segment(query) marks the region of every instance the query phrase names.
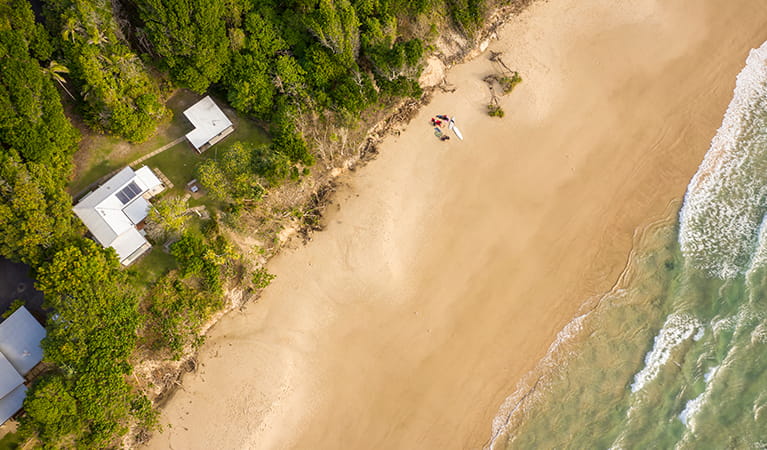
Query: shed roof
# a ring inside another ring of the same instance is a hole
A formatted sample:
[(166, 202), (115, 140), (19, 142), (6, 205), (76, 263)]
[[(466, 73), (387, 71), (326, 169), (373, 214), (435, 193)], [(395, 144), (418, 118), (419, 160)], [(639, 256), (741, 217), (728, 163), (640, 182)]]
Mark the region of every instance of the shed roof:
[(231, 121), (209, 96), (207, 96), (183, 112), (190, 122), (194, 125), (195, 129), (185, 135), (194, 147), (198, 150), (212, 139), (221, 133), (232, 125)]
[(40, 342), (46, 335), (46, 331), (23, 305), (0, 324), (0, 351), (20, 375), (25, 375), (42, 360), (43, 354)]

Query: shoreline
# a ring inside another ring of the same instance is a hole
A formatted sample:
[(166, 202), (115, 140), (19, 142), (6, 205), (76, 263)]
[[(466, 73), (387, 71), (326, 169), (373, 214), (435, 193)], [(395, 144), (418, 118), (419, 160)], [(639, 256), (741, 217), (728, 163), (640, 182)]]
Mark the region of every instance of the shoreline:
[(633, 233), (631, 249), (626, 258), (622, 271), (610, 289), (585, 300), (575, 316), (561, 330), (543, 358), (537, 363), (535, 368), (518, 381), (515, 391), (506, 397), (493, 420), (491, 436), (482, 448), (488, 450), (503, 449), (507, 446), (496, 447), (499, 440), (503, 443), (508, 443), (510, 437), (508, 431), (513, 422), (516, 427), (525, 420), (517, 415), (537, 401), (535, 397), (541, 389), (545, 390), (547, 386), (557, 374), (553, 364), (568, 364), (573, 356), (571, 352), (579, 348), (582, 337), (581, 321), (586, 319), (600, 308), (604, 300), (613, 296), (618, 292), (630, 286), (635, 270), (634, 259), (646, 250), (644, 243), (646, 236), (653, 233), (656, 229), (672, 225), (677, 222), (683, 198), (670, 200), (663, 213), (637, 228)]
[[(379, 158), (349, 181), (353, 188), (345, 187), (334, 196), (334, 202), (344, 203), (344, 209), (328, 212), (329, 230), (317, 234), (311, 246), (281, 252), (270, 265), (280, 269), (274, 288), (267, 290), (259, 303), (249, 303), (244, 314), (225, 318), (228, 327), (215, 327), (200, 372), (184, 383), (189, 389), (177, 403), (175, 417), (177, 424), (195, 423), (190, 432), (203, 433), (211, 427), (201, 422), (197, 408), (182, 406), (182, 402), (208, 401), (210, 408), (238, 422), (234, 428), (230, 425), (218, 427), (241, 434), (227, 437), (227, 443), (237, 447), (256, 445), (282, 447), (278, 442), (300, 447), (300, 443), (314, 442), (332, 447), (333, 438), (307, 421), (314, 413), (331, 423), (344, 424), (342, 412), (326, 409), (329, 397), (345, 406), (360, 393), (372, 390), (372, 396), (364, 398), (368, 407), (351, 404), (349, 413), (359, 421), (353, 430), (352, 442), (408, 444), (430, 442), (458, 446), (484, 441), (491, 435), (487, 415), (493, 416), (517, 374), (525, 374), (545, 351), (552, 337), (573, 315), (563, 310), (586, 298), (557, 299), (556, 289), (542, 285), (540, 278), (556, 268), (586, 266), (556, 282), (558, 289), (569, 285), (568, 291), (596, 292), (614, 277), (616, 255), (625, 259), (626, 229), (634, 230), (647, 216), (642, 213), (654, 210), (655, 197), (669, 195), (655, 186), (646, 199), (633, 199), (638, 211), (626, 211), (631, 205), (611, 211), (617, 221), (608, 227), (594, 216), (605, 212), (604, 207), (642, 183), (612, 178), (617, 184), (614, 195), (599, 193), (600, 204), (585, 214), (566, 206), (574, 199), (562, 196), (561, 190), (576, 181), (591, 183), (575, 200), (583, 200), (601, 187), (591, 180), (588, 161), (593, 158), (616, 167), (622, 176), (627, 173), (626, 163), (591, 147), (563, 159), (561, 153), (548, 151), (544, 156), (526, 154), (512, 161), (528, 167), (506, 167), (512, 160), (497, 155), (491, 161), (477, 161), (475, 149), (492, 148), (492, 142), (441, 146), (422, 137), (424, 127), (411, 123), (401, 135), (387, 138)], [(535, 72), (529, 60), (530, 70), (521, 72), (526, 79), (521, 89), (502, 101), (506, 110), (517, 112), (525, 105), (524, 113), (514, 117), (516, 131), (532, 139), (527, 142), (548, 142), (544, 149), (555, 149), (557, 142), (532, 126), (552, 106), (535, 95), (550, 95), (549, 101), (556, 98), (557, 83), (549, 83), (550, 91), (527, 88), (527, 73)], [(521, 179), (522, 186), (540, 188), (535, 177), (524, 172), (532, 167), (535, 176), (546, 173), (547, 157), (558, 156), (560, 163), (570, 162), (577, 176), (561, 171), (553, 174), (558, 184), (535, 193), (522, 192), (514, 187), (483, 180), (462, 187), (485, 195), (494, 190), (506, 195), (477, 199), (450, 184), (466, 172)], [(439, 224), (449, 223), (458, 230), (466, 230), (465, 240), (480, 242), (493, 232), (492, 223), (480, 223), (466, 211), (483, 213), (502, 198), (511, 199), (511, 215), (522, 224), (508, 222), (509, 216), (492, 211), (493, 218), (516, 227), (510, 236), (475, 246), (454, 242), (448, 230), (440, 229)], [(487, 89), (475, 87), (482, 82), (475, 74), (482, 67), (466, 69), (466, 65), (452, 69), (448, 76), (461, 78), (458, 95), (446, 103), (447, 94), (437, 94), (432, 107), (437, 111), (459, 102), (467, 111), (482, 106)], [(539, 228), (550, 219), (558, 219), (557, 225), (568, 224), (581, 231), (596, 227), (612, 245), (606, 248), (603, 240), (573, 243), (574, 250), (530, 249), (530, 242), (576, 240), (577, 231), (561, 238), (555, 229)], [(471, 415), (470, 425), (455, 419), (435, 420), (431, 413), (445, 409), (439, 394), (454, 391), (458, 386), (479, 395), (467, 399), (463, 392), (460, 406), (450, 405), (451, 412)], [(526, 286), (515, 290), (514, 298), (534, 293), (552, 300), (537, 308), (529, 308), (518, 300), (508, 306), (504, 284), (482, 283), (483, 277), (498, 281), (509, 277), (510, 272), (513, 284)], [(473, 264), (490, 266), (504, 259), (491, 273), (471, 272), (440, 266), (441, 273), (430, 272), (427, 277), (413, 277), (436, 265), (448, 255), (461, 255), (467, 270)], [(230, 397), (224, 405), (204, 382), (207, 372), (212, 380), (232, 379), (224, 386), (235, 386), (251, 400), (244, 404)], [(697, 156), (683, 158), (670, 168), (675, 180), (666, 184), (683, 189), (705, 150), (704, 145)], [(494, 131), (483, 112), (474, 111), (461, 117), (461, 127), (474, 132), (471, 138), (478, 141)], [(507, 346), (523, 348), (526, 340), (533, 340), (524, 355), (512, 355), (506, 351), (485, 349), (483, 345), (504, 337), (509, 338)], [(492, 329), (485, 331), (473, 329), (461, 319), (467, 315), (491, 320), (500, 313), (509, 323), (495, 319)], [(173, 437), (189, 444), (202, 442), (174, 427), (157, 437), (168, 443)], [(362, 365), (367, 378), (364, 387), (343, 360), (351, 356)], [(447, 360), (446, 349), (467, 357), (481, 348), (483, 358), (469, 357), (468, 367)], [(305, 274), (299, 268), (345, 259), (347, 264)], [(366, 412), (389, 413), (383, 424), (365, 422)], [(644, 136), (642, 142), (679, 143), (663, 134)], [(377, 314), (396, 321), (391, 325), (383, 319), (370, 320), (370, 330), (360, 328), (358, 324)], [(229, 375), (216, 365), (219, 357), (238, 367)], [(363, 232), (357, 235), (348, 223), (371, 214), (377, 219), (356, 222)], [(434, 437), (436, 428), (463, 437), (460, 443), (443, 436)], [(702, 142), (701, 134), (712, 132), (700, 124), (697, 130), (683, 130)], [(412, 206), (400, 191), (409, 188), (420, 203)], [(366, 198), (373, 206), (355, 198), (380, 190), (371, 186), (381, 187), (385, 194)], [(450, 247), (449, 253), (423, 247), (423, 242)], [(530, 332), (530, 337), (504, 331), (514, 325)], [(308, 309), (289, 315), (285, 302)], [(448, 302), (418, 298), (419, 293), (428, 292)], [(334, 387), (321, 381), (332, 381), (350, 390), (327, 392)], [(406, 352), (410, 369), (400, 367), (401, 352)], [(377, 371), (387, 372), (395, 381), (390, 386)], [(365, 355), (370, 349), (378, 350), (380, 362)], [(633, 162), (656, 169), (651, 162), (634, 157)], [(719, 111), (709, 115), (705, 123), (722, 119)], [(562, 222), (557, 206), (573, 215)], [(442, 284), (449, 281), (461, 292), (457, 295)], [(302, 436), (284, 436), (293, 429), (305, 430)], [(383, 242), (366, 242), (365, 236), (383, 237)], [(551, 206), (540, 206), (552, 195), (558, 195)], [(412, 167), (428, 167), (436, 173), (417, 172)], [(525, 315), (539, 318), (522, 323), (517, 318)], [(418, 155), (408, 154), (403, 147), (419, 149)], [(377, 340), (390, 333), (391, 345)], [(430, 432), (419, 431), (413, 423), (425, 425)], [(269, 359), (272, 352), (282, 352), (275, 362)], [(416, 115), (419, 125), (426, 111), (420, 110)], [(251, 354), (244, 347), (254, 347), (263, 351)], [(644, 178), (652, 180), (647, 167), (643, 167)], [(319, 305), (310, 301), (317, 296), (325, 300)], [(482, 378), (479, 382), (471, 376), (475, 370)], [(532, 6), (539, 10), (547, 7), (539, 2)], [(483, 170), (469, 171), (470, 165), (477, 165)], [(563, 130), (567, 136), (576, 137), (572, 130)], [(523, 20), (535, 21), (526, 11)], [(366, 296), (373, 295), (379, 302), (372, 303)], [(479, 299), (462, 305), (464, 298)], [(333, 279), (327, 272), (335, 272), (340, 279)], [(266, 369), (251, 366), (264, 362)], [(705, 85), (708, 80), (702, 79), (695, 86)], [(597, 243), (598, 250), (591, 249), (589, 243)], [(370, 256), (373, 262), (361, 258), (361, 254)], [(629, 90), (636, 94), (644, 85)], [(226, 348), (239, 345), (240, 352)], [(430, 376), (444, 374), (445, 378), (435, 379)], [(520, 367), (510, 367), (515, 358)], [(365, 234), (365, 226), (376, 232)], [(345, 275), (344, 270), (353, 271), (354, 276)], [(579, 249), (587, 255), (573, 255)], [(718, 85), (734, 83), (734, 78)], [(406, 286), (391, 288), (396, 282)], [(375, 265), (376, 256), (384, 263)], [(531, 266), (520, 265), (520, 258)], [(493, 163), (504, 165), (500, 171)], [(593, 132), (588, 138), (600, 138)], [(423, 206), (432, 208), (424, 213)]]

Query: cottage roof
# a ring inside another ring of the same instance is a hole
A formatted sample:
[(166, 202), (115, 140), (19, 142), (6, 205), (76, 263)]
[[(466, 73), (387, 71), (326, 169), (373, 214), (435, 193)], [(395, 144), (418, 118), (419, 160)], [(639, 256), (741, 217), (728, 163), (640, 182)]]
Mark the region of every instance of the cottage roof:
[(24, 383), (24, 379), (23, 378), (4, 355), (0, 352), (0, 398), (5, 396)]
[(25, 375), (42, 360), (43, 355), (40, 342), (46, 335), (46, 331), (23, 305), (0, 324), (0, 351), (19, 374)]
[(10, 418), (22, 408), (27, 389), (24, 384), (20, 384), (11, 391), (7, 395), (0, 397), (0, 425)]
[[(114, 248), (122, 262), (138, 249), (149, 243), (135, 229), (135, 225), (145, 218), (151, 206), (142, 196), (147, 192), (161, 185), (160, 181), (148, 167), (144, 166), (134, 172), (129, 166), (123, 169), (94, 191), (89, 194), (76, 204), (73, 209), (76, 215), (83, 221), (97, 241), (106, 247), (110, 246)], [(123, 236), (128, 232), (130, 239)], [(114, 245), (119, 240), (120, 245)]]

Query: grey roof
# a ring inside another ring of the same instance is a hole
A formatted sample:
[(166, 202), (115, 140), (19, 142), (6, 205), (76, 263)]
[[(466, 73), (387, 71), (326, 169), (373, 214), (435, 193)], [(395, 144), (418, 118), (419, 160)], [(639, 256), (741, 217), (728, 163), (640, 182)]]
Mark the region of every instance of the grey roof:
[(0, 352), (0, 398), (1, 398), (7, 395), (20, 385), (24, 383), (24, 379), (23, 378), (4, 355)]
[(42, 351), (40, 343), (46, 334), (45, 330), (23, 305), (0, 324), (0, 425), (6, 421), (22, 408), (27, 389), (22, 376), (26, 374), (42, 360)]
[(232, 123), (224, 113), (209, 96), (207, 96), (183, 112), (190, 122), (194, 125), (195, 129), (185, 135), (194, 147), (199, 150), (204, 145), (230, 127)]
[(46, 335), (46, 331), (40, 324), (23, 305), (0, 324), (0, 351), (20, 375), (25, 375), (42, 360), (43, 354), (40, 342)]
[(8, 394), (0, 398), (0, 424), (2, 424), (22, 408), (27, 389), (24, 384), (20, 384)]
[(78, 202), (73, 209), (76, 214), (83, 221), (97, 241), (104, 246), (109, 246), (114, 239), (132, 225), (122, 211), (122, 204), (114, 195), (135, 178), (134, 172), (129, 166), (119, 172), (105, 183)]

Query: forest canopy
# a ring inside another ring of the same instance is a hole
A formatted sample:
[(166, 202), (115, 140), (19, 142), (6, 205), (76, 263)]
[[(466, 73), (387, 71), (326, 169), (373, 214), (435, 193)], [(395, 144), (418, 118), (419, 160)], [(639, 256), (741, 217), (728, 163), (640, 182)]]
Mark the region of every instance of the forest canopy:
[(4, 0), (0, 5), (0, 88), (0, 256), (18, 260), (34, 265), (42, 259), (46, 251), (71, 234), (73, 225), (69, 197), (64, 189), (72, 167), (71, 157), (77, 146), (79, 134), (65, 116), (58, 92), (54, 86), (52, 48), (46, 32), (41, 25), (35, 23), (33, 14), (26, 0)]

